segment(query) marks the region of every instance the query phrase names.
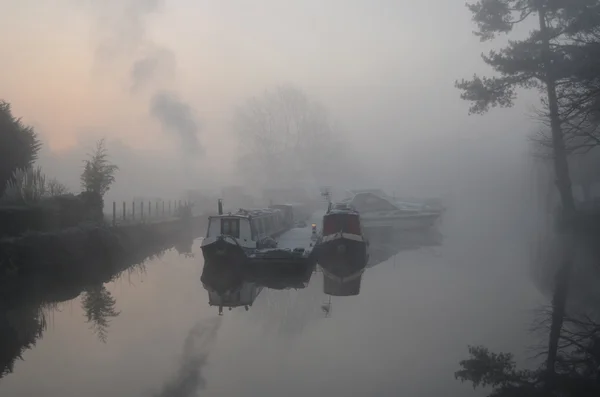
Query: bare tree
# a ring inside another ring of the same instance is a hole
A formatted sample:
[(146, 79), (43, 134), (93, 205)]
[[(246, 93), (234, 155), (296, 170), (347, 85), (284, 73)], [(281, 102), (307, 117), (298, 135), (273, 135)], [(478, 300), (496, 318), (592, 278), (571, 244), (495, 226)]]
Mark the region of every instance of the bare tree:
[(297, 88), (289, 86), (284, 86), (265, 92), (262, 96), (251, 98), (237, 110), (234, 120), (234, 130), (239, 140), (238, 169), (245, 178), (259, 184), (270, 183), (282, 184), (293, 179), (295, 184), (304, 182), (319, 183), (331, 183), (323, 180), (329, 176), (342, 173), (347, 159), (342, 154), (349, 144), (341, 139), (339, 132), (335, 130), (326, 108), (321, 104), (308, 98), (306, 94)]

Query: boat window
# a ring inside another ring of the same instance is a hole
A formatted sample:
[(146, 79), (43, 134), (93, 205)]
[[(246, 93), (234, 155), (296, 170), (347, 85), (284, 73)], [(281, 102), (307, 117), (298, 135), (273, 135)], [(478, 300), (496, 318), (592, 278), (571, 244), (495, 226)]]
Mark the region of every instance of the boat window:
[(240, 238), (239, 223), (239, 219), (231, 219), (224, 218), (226, 219), (221, 219), (221, 234), (226, 235), (232, 236), (236, 238)]

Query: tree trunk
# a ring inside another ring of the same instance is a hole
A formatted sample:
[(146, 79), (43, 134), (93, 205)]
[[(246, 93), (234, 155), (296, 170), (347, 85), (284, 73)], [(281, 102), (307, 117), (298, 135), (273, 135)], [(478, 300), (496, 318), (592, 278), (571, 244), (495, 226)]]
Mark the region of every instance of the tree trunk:
[(552, 389), (555, 379), (555, 364), (557, 357), (559, 340), (564, 318), (568, 285), (568, 277), (570, 273), (574, 253), (573, 248), (573, 223), (575, 215), (575, 204), (573, 196), (566, 149), (561, 125), (553, 66), (551, 55), (550, 43), (546, 21), (546, 14), (543, 3), (539, 2), (538, 12), (542, 49), (542, 57), (544, 68), (548, 99), (550, 123), (552, 136), (553, 160), (556, 183), (561, 198), (562, 210), (560, 214), (566, 228), (565, 233), (561, 235), (561, 259), (560, 266), (555, 279), (555, 288), (552, 305), (553, 309), (552, 323), (549, 338), (548, 354), (546, 363), (547, 377), (546, 387), (548, 391)]
[(539, 8), (539, 16), (540, 32), (542, 40), (542, 53), (545, 72), (545, 81), (547, 88), (548, 101), (552, 140), (554, 170), (556, 178), (556, 183), (560, 194), (563, 213), (569, 223), (573, 218), (575, 211), (575, 205), (573, 197), (565, 144), (561, 126), (556, 89), (556, 85), (553, 70), (553, 64), (550, 55), (551, 54), (544, 7)]

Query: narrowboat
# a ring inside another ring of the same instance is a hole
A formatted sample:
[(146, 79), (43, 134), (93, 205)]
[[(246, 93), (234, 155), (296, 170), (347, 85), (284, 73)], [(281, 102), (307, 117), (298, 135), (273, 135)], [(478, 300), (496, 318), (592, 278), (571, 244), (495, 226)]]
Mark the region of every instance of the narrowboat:
[(319, 265), (331, 272), (336, 273), (340, 273), (345, 276), (365, 267), (368, 260), (368, 240), (364, 237), (359, 213), (353, 207), (343, 204), (339, 205), (331, 206), (323, 218), (322, 234), (319, 239), (317, 246), (317, 258)]
[(278, 204), (270, 205), (269, 208), (281, 210), (283, 214), (284, 221), (286, 226), (291, 229), (292, 228), (299, 223), (304, 222), (308, 219), (310, 214), (305, 205), (297, 203), (293, 203), (289, 204)]
[(249, 210), (240, 209), (237, 213), (222, 213), (222, 204), (219, 200), (219, 214), (209, 217), (206, 237), (202, 241), (201, 246), (205, 260), (215, 261), (222, 259), (230, 261), (234, 258), (242, 259), (247, 258), (249, 254), (263, 248), (275, 248), (277, 243), (274, 238), (288, 229), (281, 210), (272, 208)]

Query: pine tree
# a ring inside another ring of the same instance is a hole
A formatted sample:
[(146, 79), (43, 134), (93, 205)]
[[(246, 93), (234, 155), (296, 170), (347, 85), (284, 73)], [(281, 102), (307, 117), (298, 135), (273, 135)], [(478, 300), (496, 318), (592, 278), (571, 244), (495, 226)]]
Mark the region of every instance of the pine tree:
[(480, 0), (476, 3), (467, 5), (478, 28), (474, 33), (483, 41), (489, 41), (501, 34), (511, 34), (516, 26), (536, 17), (537, 28), (522, 40), (510, 40), (506, 47), (482, 56), (485, 63), (492, 67), (499, 76), (483, 77), (475, 75), (473, 79), (456, 82), (456, 86), (463, 91), (461, 98), (473, 102), (469, 113), (483, 114), (493, 107), (512, 107), (518, 88), (537, 89), (542, 93), (551, 132), (551, 144), (556, 177), (564, 214), (571, 217), (576, 210), (571, 189), (564, 130), (567, 123), (567, 110), (575, 108), (576, 103), (582, 99), (582, 84), (591, 79), (590, 67), (598, 57), (590, 57), (590, 51), (597, 43), (594, 38), (600, 25), (598, 0)]

